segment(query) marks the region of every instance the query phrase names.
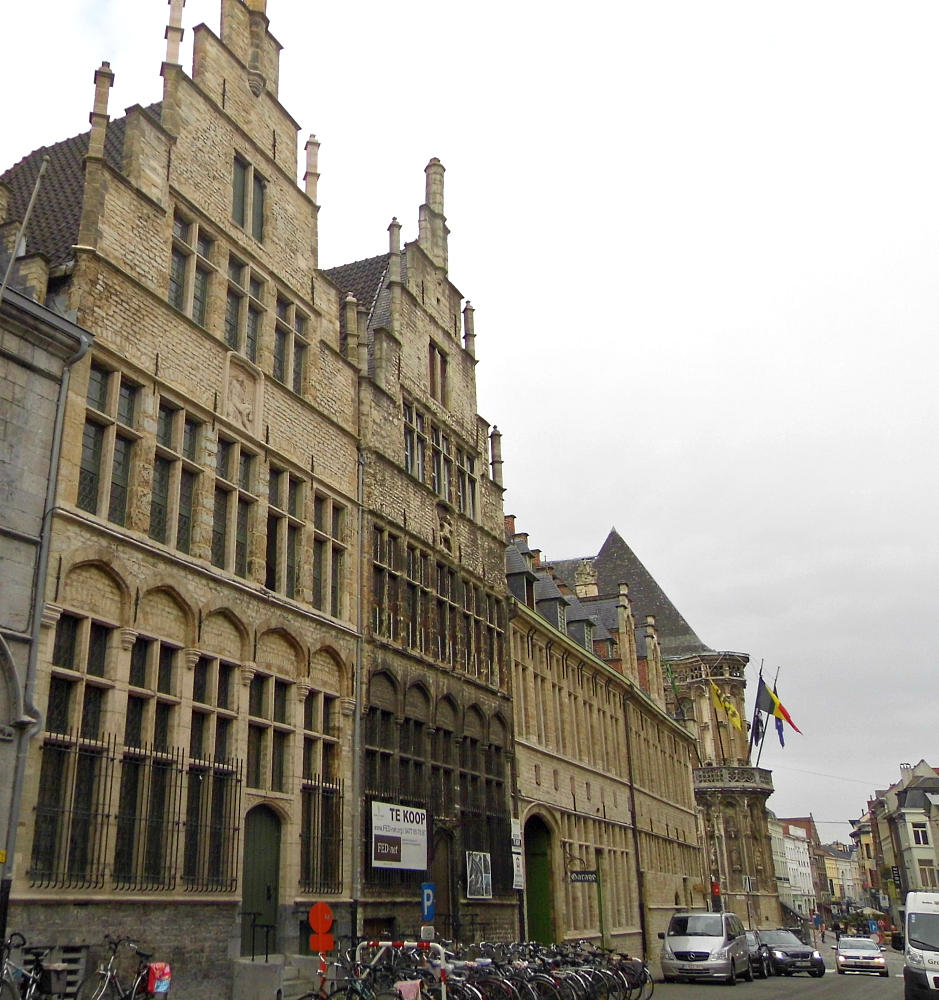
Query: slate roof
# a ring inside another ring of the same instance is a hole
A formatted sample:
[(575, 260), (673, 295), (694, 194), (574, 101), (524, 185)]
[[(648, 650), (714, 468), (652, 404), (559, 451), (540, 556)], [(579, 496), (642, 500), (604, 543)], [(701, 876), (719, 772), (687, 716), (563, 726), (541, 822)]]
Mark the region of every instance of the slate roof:
[[(664, 656), (679, 656), (697, 652), (713, 652), (697, 635), (646, 568), (614, 528), (609, 534), (598, 554), (588, 560), (596, 571), (599, 598), (616, 599), (620, 583), (628, 584), (630, 602), (636, 623), (643, 623), (646, 615), (654, 615), (660, 647)], [(576, 570), (585, 559), (581, 558), (551, 561), (556, 573), (573, 591)]]
[[(29, 254), (40, 252), (48, 258), (51, 268), (65, 263), (72, 259), (72, 247), (77, 243), (84, 183), (84, 157), (87, 153), (90, 135), (89, 131), (54, 144), (36, 149), (0, 175), (0, 181), (11, 189), (9, 219), (20, 220), (25, 214), (43, 158), (48, 155), (50, 159), (26, 233), (26, 250)], [(118, 171), (121, 166), (127, 117), (113, 119), (107, 126), (105, 149), (105, 161)], [(159, 121), (161, 104), (157, 103), (144, 110)]]
[[(359, 305), (368, 308), (368, 329), (390, 327), (391, 294), (388, 286), (389, 252), (377, 256), (326, 269), (322, 272), (335, 284), (340, 293), (340, 303), (347, 293), (352, 292)], [(406, 254), (401, 255), (401, 281), (406, 284), (407, 278), (407, 267)], [(340, 334), (345, 336), (345, 310), (340, 308)]]

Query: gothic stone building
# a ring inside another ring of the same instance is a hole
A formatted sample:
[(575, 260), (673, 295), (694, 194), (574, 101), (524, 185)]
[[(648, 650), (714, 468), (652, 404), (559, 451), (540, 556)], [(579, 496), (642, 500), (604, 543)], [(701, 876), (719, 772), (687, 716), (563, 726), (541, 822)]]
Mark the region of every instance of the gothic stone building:
[[(692, 779), (694, 737), (667, 713), (660, 693), (653, 694), (640, 682), (639, 655), (657, 677), (661, 659), (655, 629), (649, 623), (636, 624), (626, 595), (616, 601), (617, 638), (569, 591), (563, 593), (551, 569), (507, 517), (507, 580), (512, 600), (510, 626), (518, 807), (523, 836), (527, 938), (547, 941), (589, 938), (604, 946), (646, 956), (658, 951), (658, 937), (676, 906), (700, 905), (706, 858), (702, 852)], [(577, 871), (596, 873), (596, 882), (579, 881)]]
[[(204, 25), (195, 28), (192, 76), (179, 65), (183, 2), (170, 4), (161, 103), (109, 119), (110, 66), (96, 71), (90, 132), (35, 151), (0, 176), (8, 226), (21, 219), (43, 156), (50, 164), (26, 238), (33, 298), (67, 314), (95, 335), (94, 348), (74, 369), (69, 386), (41, 612), (35, 692), (38, 733), (29, 745), (14, 858), (10, 924), (59, 949), (77, 974), (99, 955), (104, 932), (144, 935), (175, 968), (174, 996), (223, 995), (240, 981), (240, 955), (308, 952), (307, 909), (317, 899), (332, 904), (338, 938), (359, 931), (413, 933), (420, 922), (420, 882), (438, 883), (438, 911), (454, 933), (514, 932), (508, 781), (511, 735), (505, 663), (504, 547), (498, 439), (476, 412), (474, 314), (448, 279), (442, 164), (430, 161), (417, 239), (403, 246), (393, 221), (386, 254), (325, 272), (317, 262), (317, 142), (307, 141), (303, 186), (296, 182), (298, 126), (278, 101), (279, 41), (271, 34), (263, 0), (221, 0), (220, 37)], [(425, 810), (425, 843), (395, 868), (373, 863), (371, 802)], [(269, 995), (286, 986), (282, 959), (263, 982)]]
[[(606, 629), (615, 640), (607, 649), (598, 641), (597, 651), (607, 662), (618, 663), (628, 636), (622, 632), (618, 607), (626, 596), (638, 619), (654, 626), (661, 662), (638, 651), (639, 682), (696, 736), (695, 797), (702, 816), (709, 880), (720, 887), (721, 901), (699, 896), (699, 903), (722, 906), (739, 914), (748, 926), (779, 926), (780, 914), (766, 804), (773, 789), (771, 771), (750, 765), (744, 700), (748, 654), (714, 650), (704, 644), (620, 535), (613, 528), (596, 556), (553, 562), (554, 573), (580, 601), (594, 622)], [(716, 707), (713, 684), (721, 702), (732, 705), (732, 712)], [(734, 711), (741, 725), (733, 725)]]

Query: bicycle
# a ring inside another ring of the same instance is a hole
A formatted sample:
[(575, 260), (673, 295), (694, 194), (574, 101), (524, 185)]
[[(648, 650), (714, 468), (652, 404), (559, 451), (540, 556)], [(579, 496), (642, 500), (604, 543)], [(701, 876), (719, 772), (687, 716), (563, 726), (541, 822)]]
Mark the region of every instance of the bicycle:
[[(141, 951), (136, 942), (127, 937), (114, 937), (105, 934), (105, 942), (111, 953), (107, 963), (100, 965), (97, 971), (85, 977), (80, 985), (76, 994), (76, 1000), (142, 1000), (158, 995), (148, 991), (148, 982), (150, 969), (149, 962), (153, 955)], [(137, 955), (138, 963), (133, 980), (129, 986), (122, 982), (116, 968), (118, 952), (122, 945)]]
[[(0, 978), (0, 1000), (41, 1000), (48, 997), (61, 997), (67, 992), (63, 966), (45, 966), (42, 962), (52, 949), (51, 947), (27, 947), (25, 938), (19, 932), (14, 932), (3, 945), (2, 978)], [(28, 957), (28, 964), (19, 967), (12, 959), (11, 952), (20, 948)]]

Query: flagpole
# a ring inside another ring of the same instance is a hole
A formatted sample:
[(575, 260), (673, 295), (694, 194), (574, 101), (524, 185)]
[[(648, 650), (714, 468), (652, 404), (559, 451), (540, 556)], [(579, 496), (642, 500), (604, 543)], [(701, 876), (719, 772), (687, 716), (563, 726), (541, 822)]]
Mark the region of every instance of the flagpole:
[[(754, 766), (759, 766), (759, 763), (762, 752), (763, 744), (765, 741), (768, 725), (764, 725), (760, 746), (758, 753), (756, 765)], [(777, 665), (776, 677), (774, 679), (774, 691), (777, 682), (780, 669)]]
[[(751, 729), (749, 738), (748, 753), (748, 759), (750, 759), (752, 752), (754, 740), (754, 736), (755, 728), (752, 722), (751, 725)], [(761, 658), (761, 661), (758, 680), (757, 692), (759, 692), (759, 682), (762, 678), (763, 658)], [(755, 709), (753, 718), (755, 722), (755, 718), (759, 710), (755, 705)]]

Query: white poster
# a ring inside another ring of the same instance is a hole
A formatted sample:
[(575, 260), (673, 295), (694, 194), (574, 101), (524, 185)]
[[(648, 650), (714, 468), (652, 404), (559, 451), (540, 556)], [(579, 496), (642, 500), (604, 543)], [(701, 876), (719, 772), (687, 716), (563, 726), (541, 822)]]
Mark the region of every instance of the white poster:
[(524, 876), (522, 854), (522, 846), (521, 825), (519, 819), (513, 818), (511, 821), (511, 845), (513, 868), (513, 889), (524, 889)]
[(513, 865), (513, 889), (524, 889), (524, 876), (522, 855), (519, 853), (512, 853)]
[(467, 876), (467, 898), (492, 898), (491, 858), (488, 852), (471, 852), (466, 852)]
[(374, 867), (425, 871), (427, 866), (427, 821), (426, 810), (418, 808), (372, 801), (372, 843), (371, 862)]

